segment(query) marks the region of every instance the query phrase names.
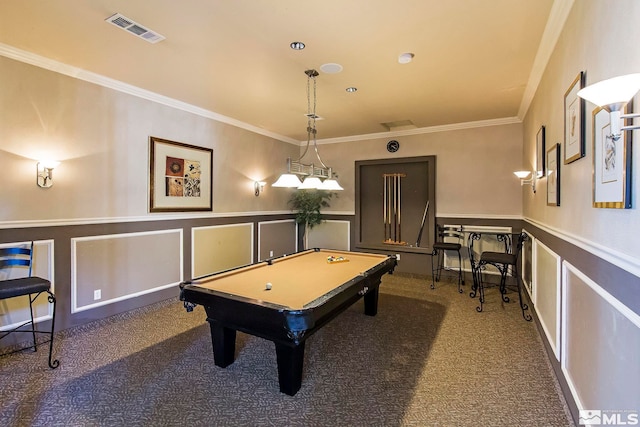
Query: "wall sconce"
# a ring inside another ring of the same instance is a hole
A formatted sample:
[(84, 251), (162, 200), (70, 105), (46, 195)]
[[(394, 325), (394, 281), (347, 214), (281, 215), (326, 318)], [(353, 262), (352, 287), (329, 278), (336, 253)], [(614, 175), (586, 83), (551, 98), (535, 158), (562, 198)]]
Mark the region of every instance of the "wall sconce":
[[(533, 173), (529, 171), (524, 170), (522, 171), (515, 171), (514, 173), (521, 181), (521, 186), (527, 185), (531, 185), (532, 187), (533, 193), (536, 193), (536, 174), (534, 171)], [(531, 175), (531, 179), (525, 179), (530, 175)]]
[(602, 81), (588, 86), (578, 91), (577, 95), (586, 100), (604, 109), (610, 113), (610, 127), (611, 133), (608, 137), (615, 141), (620, 138), (622, 131), (629, 130), (640, 129), (640, 126), (622, 126), (622, 120), (629, 118), (640, 117), (640, 114), (622, 114), (622, 111), (626, 105), (640, 89), (640, 73), (635, 73), (617, 77)]
[(255, 181), (254, 184), (254, 193), (257, 198), (259, 196), (262, 191), (263, 193), (266, 183), (262, 181)]
[(46, 161), (42, 160), (37, 162), (37, 185), (42, 188), (50, 188), (53, 184), (53, 179), (52, 172), (54, 168), (58, 166), (61, 162), (48, 160)]

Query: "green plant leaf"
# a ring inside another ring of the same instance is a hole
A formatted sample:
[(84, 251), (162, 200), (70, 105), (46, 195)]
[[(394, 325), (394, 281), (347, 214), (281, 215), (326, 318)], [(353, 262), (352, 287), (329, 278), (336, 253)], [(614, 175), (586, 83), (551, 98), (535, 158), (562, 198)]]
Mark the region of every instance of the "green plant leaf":
[(319, 190), (299, 190), (291, 194), (289, 204), (296, 213), (296, 222), (306, 226), (310, 229), (323, 222), (323, 217), (321, 213), (321, 208), (326, 208), (330, 206), (329, 201), (336, 194), (331, 192)]

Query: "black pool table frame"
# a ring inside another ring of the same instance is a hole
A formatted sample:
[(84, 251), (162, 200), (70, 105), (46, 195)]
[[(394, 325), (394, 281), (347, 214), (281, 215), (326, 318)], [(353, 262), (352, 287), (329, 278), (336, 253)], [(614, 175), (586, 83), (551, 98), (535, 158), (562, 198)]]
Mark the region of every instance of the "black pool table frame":
[(280, 391), (291, 396), (295, 395), (301, 386), (304, 356), (305, 340), (327, 323), (363, 297), (365, 315), (373, 316), (377, 314), (379, 287), (383, 274), (392, 273), (397, 263), (395, 256), (389, 256), (379, 264), (349, 281), (338, 286), (327, 294), (306, 305), (303, 309), (294, 310), (278, 305), (203, 288), (191, 283), (200, 279), (212, 277), (216, 274), (201, 277), (180, 284), (180, 299), (185, 302), (185, 307), (192, 309), (194, 304), (203, 305), (210, 325), (215, 365), (225, 368), (234, 362), (235, 352), (236, 330), (275, 342)]

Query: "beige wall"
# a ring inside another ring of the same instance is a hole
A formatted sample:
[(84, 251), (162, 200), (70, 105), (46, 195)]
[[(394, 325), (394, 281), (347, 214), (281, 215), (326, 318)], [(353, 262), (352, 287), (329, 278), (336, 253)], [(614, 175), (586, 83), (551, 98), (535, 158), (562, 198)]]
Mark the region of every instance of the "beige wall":
[[(148, 214), (148, 163), (149, 135), (213, 149), (213, 204), (215, 213), (286, 211), (290, 190), (270, 188), (258, 197), (253, 196), (253, 180), (273, 182), (284, 169), (286, 156), (296, 157), (296, 146), (194, 114), (0, 56), (0, 80), (13, 83), (4, 86), (0, 98), (0, 132), (3, 136), (0, 160), (4, 166), (0, 221), (73, 220), (159, 216)], [(401, 141), (400, 151), (392, 155), (384, 149), (389, 138), (326, 144), (320, 146), (322, 158), (338, 172), (345, 191), (332, 202), (331, 211), (354, 212), (354, 161), (390, 157), (437, 155), (437, 179), (438, 213), (445, 215), (520, 215), (520, 185), (510, 172), (521, 167), (522, 128), (519, 123), (392, 138)], [(54, 186), (46, 191), (35, 186), (35, 160), (48, 157), (63, 161), (54, 172)]]
[[(262, 180), (272, 182), (285, 167), (285, 158), (298, 152), (298, 147), (201, 116), (0, 56), (0, 80), (3, 84), (0, 93), (0, 162), (3, 166), (2, 175), (0, 221), (70, 220), (156, 216), (148, 213), (148, 161), (149, 137), (153, 136), (214, 149), (213, 177), (214, 213), (281, 211), (286, 208), (287, 192), (268, 189), (258, 197), (254, 197), (253, 180)], [(35, 185), (36, 160), (45, 157), (63, 161), (54, 171), (54, 187), (44, 190)]]
[[(321, 144), (320, 151), (323, 161), (339, 174), (339, 181), (346, 189), (331, 201), (331, 210), (353, 212), (355, 208), (354, 191), (354, 161), (361, 160), (436, 155), (436, 178), (437, 216), (508, 217), (521, 215), (521, 186), (513, 171), (521, 169), (522, 147), (522, 126), (518, 123), (406, 136)], [(386, 151), (386, 144), (391, 139), (399, 140), (401, 146), (398, 152), (392, 154)]]
[[(640, 408), (639, 375), (637, 357), (640, 341), (640, 238), (640, 215), (637, 209), (639, 150), (634, 150), (632, 178), (633, 209), (601, 209), (592, 207), (593, 172), (592, 110), (596, 107), (586, 102), (586, 156), (570, 164), (561, 164), (561, 205), (557, 207), (546, 206), (546, 178), (538, 181), (538, 193), (523, 192), (523, 212), (527, 229), (532, 228), (534, 237), (562, 260), (561, 282), (556, 284), (558, 259), (550, 258), (539, 250), (533, 261), (537, 275), (534, 285), (537, 305), (533, 307), (546, 326), (548, 338), (556, 343), (554, 350), (560, 357), (560, 370), (552, 354), (550, 358), (560, 377), (569, 387), (563, 386), (566, 395), (572, 396), (578, 409), (607, 409)], [(525, 165), (532, 169), (535, 161), (535, 136), (541, 125), (545, 125), (547, 144), (564, 143), (564, 94), (580, 71), (586, 71), (587, 85), (616, 76), (640, 71), (640, 52), (636, 43), (640, 38), (640, 3), (636, 0), (576, 0), (572, 8), (523, 123)], [(557, 295), (558, 284), (562, 292), (561, 299)], [(634, 130), (633, 139), (637, 140), (640, 135)], [(558, 323), (560, 333), (552, 334)]]
[[(587, 84), (624, 74), (640, 71), (640, 51), (637, 44), (640, 39), (640, 2), (633, 0), (608, 1), (604, 0), (580, 0), (575, 2), (524, 122), (525, 162), (533, 168), (535, 151), (535, 135), (541, 125), (546, 125), (546, 143), (562, 143), (564, 138), (563, 111), (564, 94), (579, 71), (586, 71)], [(640, 239), (636, 238), (640, 230), (640, 215), (637, 209), (637, 189), (640, 183), (638, 170), (640, 150), (633, 150), (633, 166), (637, 169), (633, 173), (632, 191), (633, 209), (625, 210), (592, 208), (592, 172), (593, 152), (591, 112), (596, 107), (586, 102), (586, 157), (567, 165), (561, 165), (561, 207), (546, 207), (546, 179), (539, 181), (539, 189), (536, 195), (524, 191), (524, 216), (563, 233), (602, 247), (609, 251), (617, 251), (624, 257), (630, 257), (636, 265), (640, 260)], [(638, 141), (640, 134), (635, 130), (633, 139)]]

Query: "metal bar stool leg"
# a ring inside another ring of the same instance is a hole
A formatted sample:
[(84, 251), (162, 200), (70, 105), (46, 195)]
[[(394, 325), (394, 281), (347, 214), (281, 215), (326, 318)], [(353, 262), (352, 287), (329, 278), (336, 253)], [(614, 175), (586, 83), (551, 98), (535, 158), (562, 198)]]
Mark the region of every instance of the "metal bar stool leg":
[(31, 294), (29, 294), (28, 297), (29, 301), (31, 321), (30, 325), (33, 339), (33, 344), (34, 352), (37, 352), (37, 343), (35, 325), (33, 311), (33, 301), (40, 295), (38, 294), (33, 298), (32, 299)]
[(51, 329), (49, 347), (49, 352), (48, 363), (50, 368), (53, 369), (57, 368), (59, 365), (59, 359), (52, 360), (52, 356), (53, 348), (55, 324), (56, 306), (56, 299), (53, 293), (48, 290), (48, 302), (53, 304), (53, 308), (51, 324)]
[(521, 286), (521, 282), (520, 277), (518, 273), (517, 267), (515, 268), (516, 280), (517, 286), (519, 299), (520, 307), (522, 311), (523, 318), (527, 321), (531, 321), (532, 317), (529, 313), (525, 313), (526, 310), (528, 310), (528, 306), (525, 302), (524, 304), (522, 295)]
[(483, 278), (482, 277), (481, 268), (479, 265), (478, 270), (478, 274), (479, 278), (477, 286), (477, 290), (479, 295), (479, 305), (480, 306), (476, 307), (477, 312), (482, 312), (483, 310), (484, 296), (485, 296), (484, 289)]
[[(432, 273), (432, 280), (430, 288), (435, 289), (436, 274), (436, 270), (434, 266), (434, 257), (440, 256), (438, 255), (440, 251), (435, 250), (432, 253), (431, 261)], [(437, 265), (437, 261), (436, 259), (436, 263)]]
[(462, 287), (460, 286), (464, 285), (464, 279), (462, 271), (462, 260), (461, 255), (459, 250), (458, 253), (458, 257), (459, 261), (458, 268), (458, 291), (459, 293), (463, 293)]
[(506, 283), (508, 272), (508, 266), (501, 266), (503, 267), (499, 268), (501, 273), (500, 291), (503, 302), (507, 303), (511, 302), (508, 296), (506, 296)]
[(471, 269), (472, 267), (472, 274), (473, 282), (471, 287), (471, 291), (469, 295), (471, 298), (475, 298), (477, 294), (479, 286), (480, 278), (478, 273), (479, 269), (478, 267), (472, 264)]

